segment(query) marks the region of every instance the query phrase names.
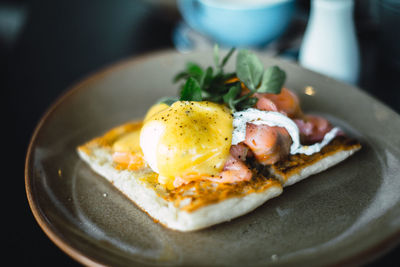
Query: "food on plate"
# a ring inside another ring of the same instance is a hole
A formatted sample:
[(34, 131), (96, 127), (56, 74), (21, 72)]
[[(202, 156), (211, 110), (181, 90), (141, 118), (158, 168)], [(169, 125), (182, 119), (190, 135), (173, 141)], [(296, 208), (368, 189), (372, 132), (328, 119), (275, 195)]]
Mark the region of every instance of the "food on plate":
[(265, 69), (255, 54), (247, 50), (238, 50), (235, 72), (225, 73), (224, 66), (236, 50), (232, 49), (221, 59), (216, 45), (214, 52), (215, 67), (203, 68), (195, 63), (188, 63), (185, 70), (176, 75), (174, 82), (182, 82), (178, 97), (165, 97), (151, 107), (142, 121), (127, 122), (78, 147), (78, 154), (94, 170), (110, 182), (156, 221), (169, 228), (182, 231), (192, 231), (230, 220), (247, 213), (274, 197), (280, 195), (285, 187), (322, 171), (342, 161), (361, 148), (360, 142), (346, 136), (342, 129), (333, 125), (323, 117), (304, 113), (296, 94), (284, 86), (286, 75), (277, 65)]

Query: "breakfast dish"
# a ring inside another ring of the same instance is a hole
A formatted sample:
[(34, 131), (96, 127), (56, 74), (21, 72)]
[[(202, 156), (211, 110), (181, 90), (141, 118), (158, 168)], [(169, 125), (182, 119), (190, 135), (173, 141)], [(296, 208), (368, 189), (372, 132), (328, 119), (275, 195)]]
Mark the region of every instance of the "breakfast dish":
[(178, 97), (163, 98), (151, 107), (142, 121), (134, 121), (118, 126), (78, 147), (78, 154), (94, 170), (110, 182), (156, 221), (169, 228), (181, 231), (193, 231), (226, 221), (247, 213), (282, 193), (283, 188), (340, 163), (362, 147), (359, 142), (346, 136), (342, 129), (334, 126), (322, 116), (303, 113), (297, 94), (284, 86), (286, 75), (277, 65), (265, 69), (255, 54), (242, 49), (237, 53), (235, 73), (224, 73), (223, 68), (234, 52), (233, 48), (220, 60), (217, 46), (214, 52), (215, 67), (204, 68), (194, 63), (189, 63), (184, 71), (177, 74), (174, 80), (178, 82), (183, 80)]
[[(33, 215), (47, 236), (63, 251), (77, 261), (85, 265), (130, 266), (157, 265), (268, 265), (284, 266), (293, 265), (340, 265), (347, 264), (362, 265), (382, 255), (397, 244), (400, 227), (398, 217), (400, 211), (399, 180), (400, 153), (399, 148), (400, 115), (360, 89), (305, 69), (296, 64), (275, 58), (263, 53), (257, 54), (265, 66), (276, 65), (285, 70), (287, 78), (284, 84), (298, 95), (304, 113), (321, 115), (350, 136), (354, 137), (362, 143), (362, 149), (338, 165), (291, 186), (285, 187), (283, 194), (270, 200), (254, 210), (227, 223), (218, 224), (199, 231), (184, 232), (172, 231), (153, 220), (118, 189), (91, 169), (76, 153), (76, 147), (120, 124), (133, 120), (142, 120), (147, 110), (163, 96), (176, 95), (177, 87), (170, 79), (190, 60), (205, 66), (210, 65), (210, 51), (200, 51), (184, 54), (175, 51), (167, 50), (127, 59), (98, 71), (74, 85), (51, 106), (41, 119), (32, 137), (26, 158), (25, 180), (27, 195)], [(225, 67), (226, 70), (235, 70), (235, 60), (230, 60)]]

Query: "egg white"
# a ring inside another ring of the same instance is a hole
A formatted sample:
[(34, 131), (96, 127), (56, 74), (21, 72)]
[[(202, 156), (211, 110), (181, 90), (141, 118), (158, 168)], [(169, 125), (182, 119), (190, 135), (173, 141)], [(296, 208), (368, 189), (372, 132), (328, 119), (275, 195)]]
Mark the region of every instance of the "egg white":
[(140, 135), (140, 146), (144, 155), (145, 160), (154, 172), (159, 173), (158, 166), (157, 156), (158, 152), (158, 145), (162, 136), (164, 135), (165, 129), (165, 125), (160, 122), (156, 121), (152, 121), (145, 124), (142, 129)]

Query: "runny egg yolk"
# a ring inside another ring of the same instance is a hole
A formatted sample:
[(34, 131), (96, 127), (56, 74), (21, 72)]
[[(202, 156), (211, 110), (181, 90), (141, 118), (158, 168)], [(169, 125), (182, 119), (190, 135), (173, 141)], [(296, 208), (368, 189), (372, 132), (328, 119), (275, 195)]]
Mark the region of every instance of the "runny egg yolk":
[(185, 101), (177, 101), (169, 107), (160, 111), (152, 116), (146, 116), (145, 123), (141, 131), (140, 140), (140, 144), (146, 161), (154, 171), (159, 173), (159, 182), (164, 184), (171, 185), (176, 177), (185, 178), (185, 177), (218, 175), (222, 170), (229, 155), (229, 151), (231, 146), (233, 126), (233, 118), (229, 109), (223, 105), (218, 104), (206, 101), (199, 102)]

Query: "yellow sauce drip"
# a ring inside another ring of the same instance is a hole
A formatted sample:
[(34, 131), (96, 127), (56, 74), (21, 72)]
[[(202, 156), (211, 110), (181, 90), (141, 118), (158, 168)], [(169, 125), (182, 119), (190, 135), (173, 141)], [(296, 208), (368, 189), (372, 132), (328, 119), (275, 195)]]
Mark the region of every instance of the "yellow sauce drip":
[(140, 143), (140, 128), (136, 130), (128, 133), (124, 135), (116, 141), (113, 145), (113, 151), (126, 152), (141, 152)]

